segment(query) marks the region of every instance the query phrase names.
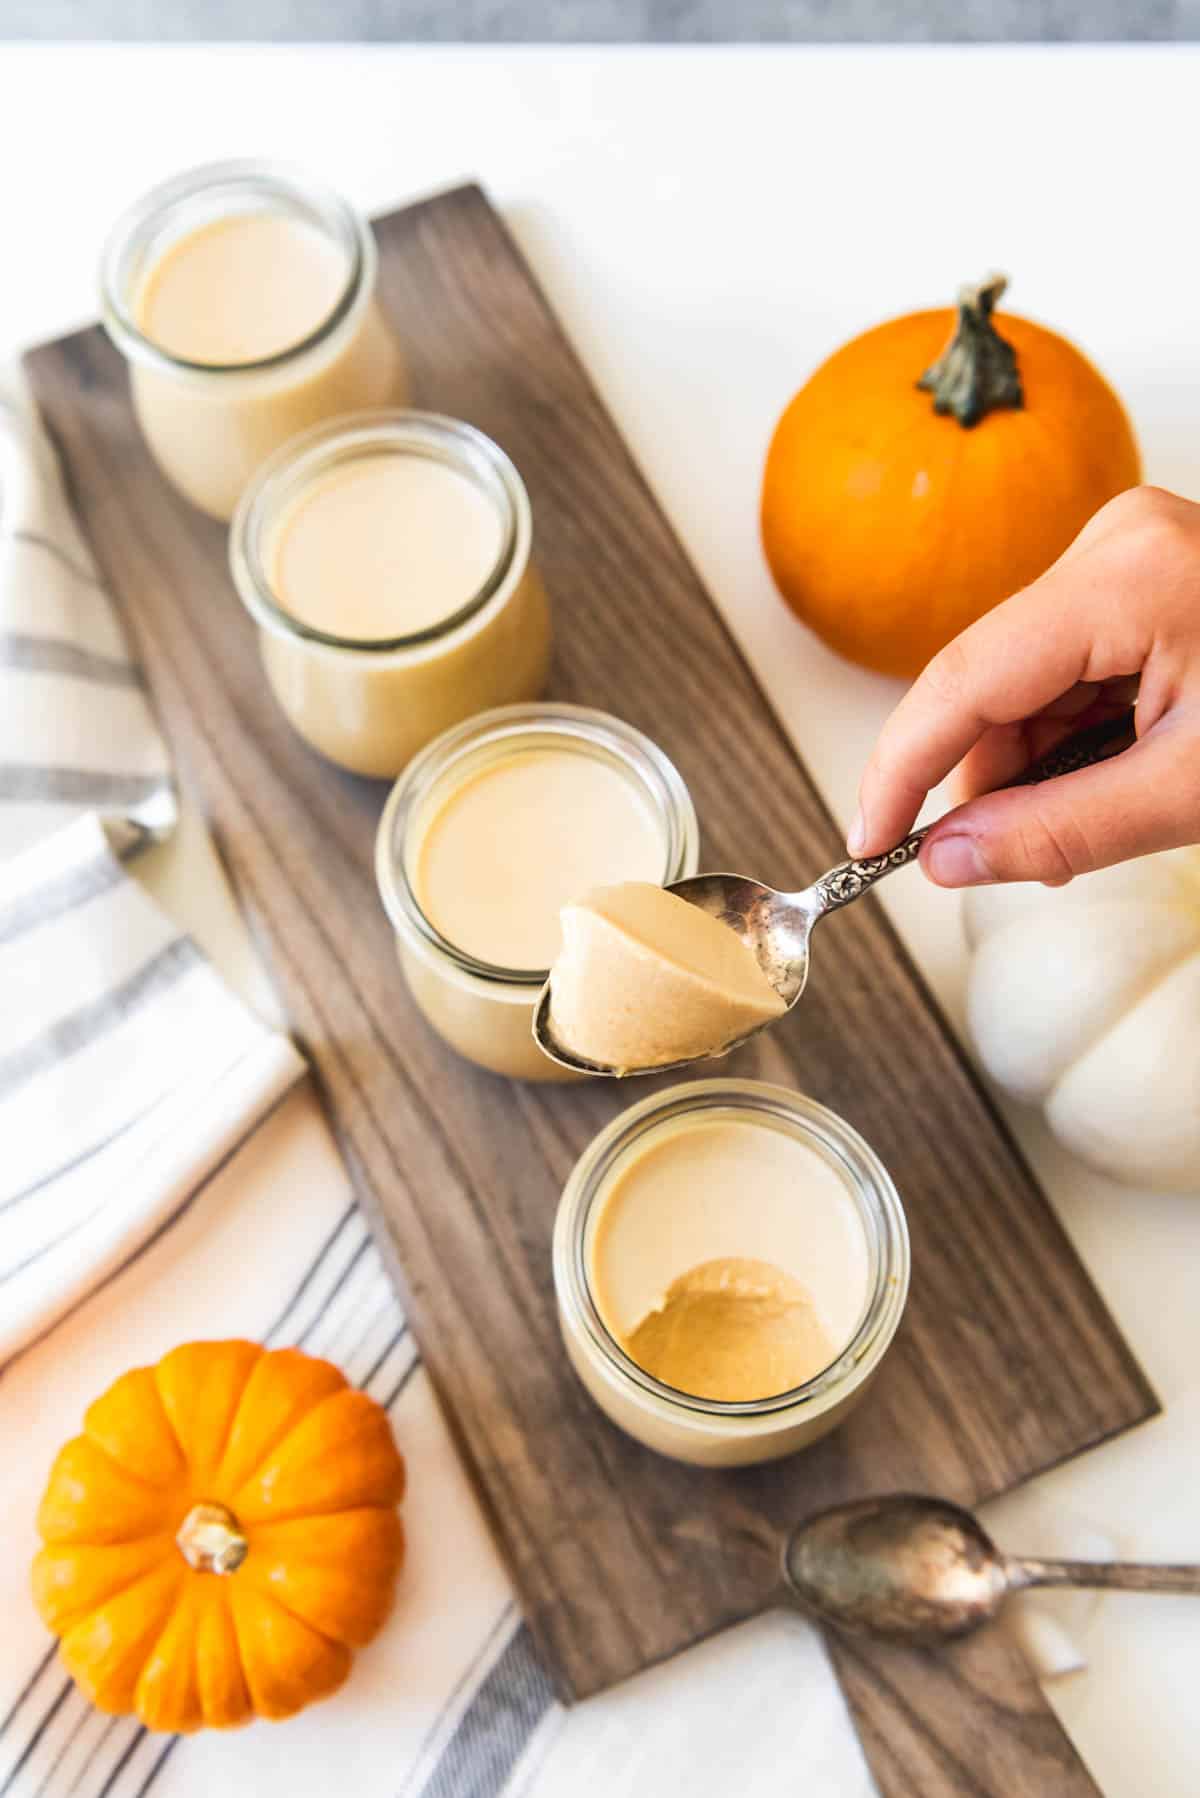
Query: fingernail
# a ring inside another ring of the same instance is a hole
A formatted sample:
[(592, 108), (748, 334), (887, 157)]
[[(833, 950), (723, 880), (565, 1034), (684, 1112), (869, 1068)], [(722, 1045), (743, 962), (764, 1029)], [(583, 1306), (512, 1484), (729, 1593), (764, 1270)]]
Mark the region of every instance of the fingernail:
[(862, 853), (866, 840), (866, 828), (861, 805), (856, 811), (847, 835), (847, 848), (851, 856), (857, 856)]
[(938, 885), (953, 888), (985, 883), (994, 877), (975, 839), (964, 833), (938, 838), (927, 850), (924, 860), (927, 872)]

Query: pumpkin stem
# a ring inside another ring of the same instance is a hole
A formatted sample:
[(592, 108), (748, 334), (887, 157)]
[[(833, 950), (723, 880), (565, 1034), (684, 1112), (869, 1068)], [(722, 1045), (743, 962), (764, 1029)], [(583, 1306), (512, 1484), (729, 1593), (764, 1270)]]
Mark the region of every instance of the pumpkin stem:
[(199, 1571), (227, 1574), (236, 1571), (248, 1552), (248, 1543), (233, 1513), (220, 1503), (198, 1503), (187, 1513), (176, 1535), (176, 1543), (189, 1565)]
[(917, 381), (919, 389), (933, 393), (935, 413), (951, 413), (963, 428), (973, 427), (993, 409), (1023, 407), (1023, 393), (1014, 347), (998, 334), (992, 320), (993, 309), (1007, 287), (1007, 278), (995, 273), (976, 285), (959, 289), (957, 322), (953, 336), (944, 352)]

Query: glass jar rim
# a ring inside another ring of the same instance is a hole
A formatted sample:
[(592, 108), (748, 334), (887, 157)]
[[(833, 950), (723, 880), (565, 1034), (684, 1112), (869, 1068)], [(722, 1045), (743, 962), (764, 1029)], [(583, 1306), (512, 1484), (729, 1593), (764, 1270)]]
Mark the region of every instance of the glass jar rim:
[[(517, 468), (503, 449), (477, 427), (447, 415), (404, 408), (359, 411), (325, 421), (288, 440), (257, 469), (238, 502), (229, 531), (230, 572), (240, 599), (260, 626), (282, 636), (361, 655), (387, 655), (420, 649), (445, 639), (480, 614), (528, 560), (532, 538), (532, 516), (528, 494)], [(503, 535), (495, 561), (483, 583), (457, 609), (418, 631), (391, 637), (365, 638), (345, 636), (310, 625), (289, 612), (277, 599), (266, 570), (262, 546), (281, 509), (335, 467), (372, 456), (402, 453), (440, 462), (479, 488), (498, 509)]]
[[(294, 166), (273, 160), (248, 158), (219, 161), (194, 167), (153, 186), (124, 210), (111, 230), (100, 258), (101, 322), (124, 355), (178, 376), (237, 378), (259, 376), (281, 368), (317, 349), (336, 333), (374, 289), (378, 255), (373, 234), (365, 219), (338, 193)], [(262, 199), (318, 223), (338, 243), (347, 260), (346, 282), (332, 308), (307, 335), (270, 356), (237, 363), (214, 363), (194, 360), (171, 353), (143, 332), (128, 302), (129, 262), (173, 214), (223, 195)]]
[[(775, 1418), (819, 1401), (844, 1397), (866, 1378), (893, 1339), (905, 1306), (910, 1276), (910, 1245), (906, 1215), (897, 1189), (882, 1161), (860, 1133), (836, 1112), (805, 1095), (777, 1085), (744, 1079), (718, 1078), (672, 1086), (622, 1111), (588, 1144), (569, 1175), (556, 1215), (553, 1242), (553, 1277), (558, 1301), (567, 1320), (582, 1332), (601, 1357), (608, 1377), (644, 1402), (678, 1420), (683, 1413), (696, 1425)], [(874, 1280), (856, 1330), (836, 1359), (806, 1382), (764, 1399), (737, 1401), (710, 1399), (683, 1392), (655, 1378), (629, 1356), (604, 1323), (592, 1293), (585, 1260), (588, 1217), (621, 1158), (681, 1116), (719, 1111), (735, 1114), (757, 1111), (785, 1122), (846, 1179), (875, 1255)]]
[(597, 753), (636, 778), (667, 827), (666, 882), (694, 871), (698, 850), (698, 822), (689, 791), (671, 759), (646, 734), (612, 714), (573, 704), (544, 701), (498, 707), (474, 716), (444, 732), (414, 758), (395, 782), (382, 811), (376, 838), (375, 872), (383, 905), (395, 930), (444, 956), (460, 973), (493, 984), (539, 991), (550, 970), (511, 969), (476, 958), (443, 935), (422, 908), (409, 877), (406, 853), (407, 837), (418, 811), (440, 781), (452, 777), (455, 766), (494, 744), (516, 749), (542, 739), (558, 739), (576, 750)]

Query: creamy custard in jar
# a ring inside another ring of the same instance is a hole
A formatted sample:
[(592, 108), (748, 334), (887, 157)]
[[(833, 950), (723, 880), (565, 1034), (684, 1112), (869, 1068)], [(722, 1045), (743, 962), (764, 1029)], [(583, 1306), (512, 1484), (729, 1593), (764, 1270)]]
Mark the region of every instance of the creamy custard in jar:
[(581, 708), (549, 704), (505, 707), (461, 726), (430, 746), (397, 783), (384, 811), (377, 844), (377, 875), (410, 989), (431, 1025), (462, 1055), (495, 1072), (539, 1081), (571, 1077), (542, 1054), (531, 1037), (534, 1008), (561, 940), (560, 909), (579, 890), (613, 878), (672, 880), (696, 869), (697, 831), (692, 805), (676, 769), (652, 742), (619, 720)]
[(306, 178), (268, 163), (232, 162), (193, 170), (151, 191), (118, 223), (105, 253), (102, 274), (105, 325), (130, 364), (134, 405), (147, 442), (164, 473), (198, 508), (228, 519), (252, 474), (281, 444), (329, 416), (401, 402), (407, 383), (400, 349), (375, 299), (377, 255), (371, 229), (344, 201)]
[(554, 1273), (565, 1346), (584, 1384), (615, 1423), (661, 1453), (708, 1465), (729, 1465), (784, 1456), (829, 1432), (862, 1396), (898, 1325), (908, 1287), (908, 1243), (902, 1207), (884, 1168), (856, 1132), (826, 1109), (783, 1089), (746, 1081), (705, 1081), (658, 1094), (623, 1114), (586, 1150), (567, 1184), (555, 1226)]
[(284, 509), (270, 537), (269, 575), (280, 604), (301, 625), (368, 642), (415, 635), (437, 628), (485, 587), (505, 549), (506, 519), (494, 496), (471, 476), (439, 458), (387, 446), (342, 461), (304, 485)]
[(865, 1306), (868, 1278), (866, 1237), (853, 1195), (837, 1170), (787, 1128), (748, 1112), (686, 1117), (659, 1132), (608, 1186), (589, 1246), (588, 1274), (601, 1319), (631, 1359), (656, 1378), (690, 1396), (747, 1402), (774, 1397), (821, 1373), (848, 1345)]
[(451, 725), (494, 706), (533, 698), (545, 684), (550, 654), (550, 609), (531, 554), (532, 524), (528, 498), (515, 467), (499, 447), (469, 425), (431, 413), (377, 412), (328, 423), (287, 445), (260, 470), (239, 505), (229, 540), (234, 586), (258, 624), (261, 655), (271, 690), (296, 729), (322, 754), (357, 773), (395, 777), (416, 752)]

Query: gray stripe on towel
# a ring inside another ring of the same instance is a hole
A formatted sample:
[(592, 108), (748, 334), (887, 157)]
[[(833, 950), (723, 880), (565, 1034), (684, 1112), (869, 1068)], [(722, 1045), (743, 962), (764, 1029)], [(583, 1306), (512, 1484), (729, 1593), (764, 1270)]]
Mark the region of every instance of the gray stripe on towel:
[(421, 1357), (414, 1347), (411, 1360), (385, 1397), (378, 1401), (384, 1410), (389, 1412), (406, 1390), (411, 1380), (422, 1365)]
[(336, 1223), (320, 1244), (312, 1260), (301, 1277), (287, 1302), (270, 1327), (263, 1332), (262, 1339), (267, 1346), (276, 1346), (287, 1322), (321, 1270), (327, 1258), (352, 1220), (362, 1220), (357, 1201), (351, 1200), (340, 1215)]
[[(96, 1798), (109, 1798), (121, 1777), (144, 1744), (155, 1742), (146, 1728), (130, 1717), (120, 1719), (121, 1728), (127, 1733), (125, 1745), (107, 1771), (107, 1776), (96, 1794)], [(115, 1746), (122, 1748), (119, 1739)]]
[(101, 807), (112, 806), (123, 809), (140, 806), (171, 787), (168, 774), (135, 775), (70, 767), (10, 763), (0, 765), (0, 800), (23, 802), (53, 802)]
[[(54, 1798), (72, 1798), (94, 1774), (96, 1769), (101, 1763), (108, 1744), (116, 1737), (118, 1741), (128, 1727), (129, 1719), (123, 1716), (113, 1715), (108, 1717), (95, 1739), (89, 1745), (87, 1754), (77, 1768), (70, 1782), (63, 1791), (55, 1793)], [(94, 1711), (90, 1704), (84, 1699), (85, 1709), (95, 1716), (104, 1715)], [(33, 1798), (41, 1798), (41, 1793), (35, 1793)]]
[(17, 1777), (37, 1748), (59, 1712), (70, 1696), (76, 1689), (72, 1680), (67, 1678), (54, 1699), (43, 1714), (21, 1752), (11, 1766), (0, 1790), (0, 1798), (14, 1790)]
[(176, 937), (119, 986), (63, 1018), (0, 1059), (0, 1099), (68, 1056), (74, 1055), (117, 1026), (150, 1001), (168, 989), (201, 961), (200, 953), (190, 938)]
[(64, 1712), (67, 1725), (49, 1763), (41, 1775), (36, 1786), (30, 1789), (30, 1798), (42, 1798), (45, 1793), (54, 1791), (61, 1783), (57, 1776), (61, 1765), (88, 1727), (94, 1725), (100, 1713), (77, 1690), (77, 1697), (81, 1702), (72, 1706), (75, 1712), (73, 1722), (68, 1714)]
[(322, 1301), (321, 1308), (304, 1329), (294, 1339), (292, 1346), (303, 1349), (309, 1344), (314, 1333), (325, 1322), (329, 1309), (374, 1246), (364, 1222), (364, 1233), (361, 1240)]
[[(407, 1321), (401, 1321), (383, 1348), (376, 1356), (368, 1370), (357, 1383), (364, 1390), (368, 1390), (377, 1375), (403, 1339), (407, 1331)], [(397, 1299), (396, 1306), (399, 1314), (399, 1303)]]
[(85, 649), (78, 645), (58, 638), (15, 632), (0, 632), (0, 666), (20, 672), (58, 674), (97, 684), (121, 688), (142, 690), (144, 683), (139, 669), (130, 662)]
[(183, 1739), (179, 1736), (174, 1736), (168, 1740), (132, 1798), (144, 1798), (167, 1760)]
[(13, 1700), (9, 1708), (0, 1719), (0, 1739), (4, 1736), (13, 1721), (43, 1676), (57, 1660), (57, 1642), (51, 1642), (44, 1652), (41, 1658)]
[(0, 533), (0, 538), (33, 547), (48, 553), (80, 581), (104, 593), (103, 583), (93, 571), (77, 560), (50, 538), (36, 531), (19, 527)]
[(0, 945), (10, 941), (28, 930), (45, 924), (118, 885), (124, 877), (120, 865), (111, 853), (103, 851), (90, 860), (68, 870), (53, 880), (18, 896), (0, 908)]
[(521, 1623), (477, 1690), (420, 1793), (420, 1798), (498, 1798), (536, 1729), (555, 1699), (550, 1681), (537, 1658), (528, 1626)]

